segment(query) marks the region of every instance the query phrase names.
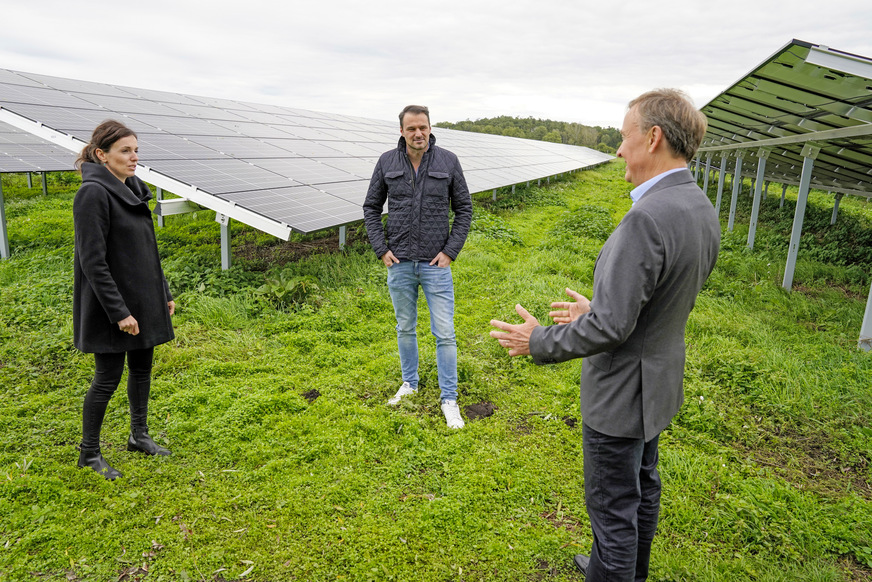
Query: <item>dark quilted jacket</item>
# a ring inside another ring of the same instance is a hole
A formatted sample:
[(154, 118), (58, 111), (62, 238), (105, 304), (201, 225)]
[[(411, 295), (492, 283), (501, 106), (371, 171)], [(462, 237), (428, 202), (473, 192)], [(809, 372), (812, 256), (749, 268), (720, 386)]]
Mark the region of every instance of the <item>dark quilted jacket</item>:
[[(401, 137), (397, 148), (383, 154), (376, 165), (363, 206), (365, 223), (370, 243), (377, 257), (381, 257), (390, 249), (399, 260), (431, 261), (439, 252), (443, 252), (454, 260), (460, 252), (469, 232), (472, 216), (471, 199), (461, 167), (456, 155), (435, 145), (435, 138), (431, 133), (429, 149), (424, 153), (416, 178), (406, 151), (406, 140)], [(381, 217), (386, 199), (388, 203), (387, 228), (383, 227)], [(449, 208), (455, 213), (453, 226), (449, 226)]]

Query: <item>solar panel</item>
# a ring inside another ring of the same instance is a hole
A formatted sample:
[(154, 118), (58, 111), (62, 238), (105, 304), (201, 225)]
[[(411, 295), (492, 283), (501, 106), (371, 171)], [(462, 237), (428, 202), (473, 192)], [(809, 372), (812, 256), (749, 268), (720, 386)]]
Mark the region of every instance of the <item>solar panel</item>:
[(4, 123), (0, 122), (0, 173), (23, 172), (62, 171), (72, 170), (77, 154)]
[[(0, 69), (0, 115), (17, 127), (78, 151), (82, 145), (69, 137), (87, 141), (95, 126), (109, 118), (117, 118), (139, 134), (141, 177), (159, 187), (285, 239), (291, 231), (310, 232), (363, 219), (361, 206), (378, 155), (396, 146), (399, 136), (399, 123), (262, 104), (81, 81)], [(612, 156), (584, 148), (491, 135), (436, 129), (437, 143), (458, 153), (472, 191), (481, 191), (601, 163)]]
[[(704, 156), (710, 153), (719, 165), (721, 152), (727, 152), (729, 169), (735, 168), (737, 154), (742, 154), (742, 173), (746, 176), (756, 176), (759, 148), (769, 149), (769, 157), (765, 169), (765, 180), (799, 184), (804, 157), (802, 153), (805, 144), (813, 140), (821, 149), (815, 160), (811, 181), (811, 187), (868, 197), (872, 197), (872, 146), (868, 137), (872, 134), (872, 60), (795, 40), (785, 46), (702, 108), (710, 123), (699, 152)], [(855, 137), (840, 140), (845, 131), (851, 131)]]

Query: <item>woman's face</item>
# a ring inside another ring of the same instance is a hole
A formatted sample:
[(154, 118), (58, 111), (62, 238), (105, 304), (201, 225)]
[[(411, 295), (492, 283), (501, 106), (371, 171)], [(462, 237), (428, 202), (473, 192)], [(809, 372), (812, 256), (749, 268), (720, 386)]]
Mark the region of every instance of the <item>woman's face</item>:
[(136, 136), (128, 136), (117, 140), (112, 145), (107, 153), (100, 149), (95, 150), (98, 158), (110, 171), (113, 175), (123, 182), (128, 178), (134, 175), (138, 158), (138, 144)]

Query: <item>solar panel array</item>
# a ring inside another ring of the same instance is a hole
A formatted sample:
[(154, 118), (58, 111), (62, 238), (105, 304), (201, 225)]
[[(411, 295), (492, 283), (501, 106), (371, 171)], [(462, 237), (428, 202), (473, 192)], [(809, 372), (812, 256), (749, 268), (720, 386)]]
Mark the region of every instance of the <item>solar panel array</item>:
[[(362, 205), (373, 167), (379, 155), (397, 145), (399, 131), (398, 123), (237, 101), (118, 86), (0, 69), (0, 108), (86, 142), (99, 122), (114, 117), (138, 133), (141, 166), (226, 202), (220, 208), (240, 208), (301, 232), (310, 232), (362, 220)], [(597, 165), (613, 157), (589, 148), (436, 128), (437, 143), (459, 155), (471, 191), (478, 192)]]
[(76, 157), (74, 153), (30, 134), (5, 123), (0, 122), (0, 173), (59, 171), (72, 170)]
[(735, 167), (736, 154), (743, 148), (742, 170), (745, 176), (756, 174), (758, 148), (768, 149), (765, 178), (778, 183), (798, 184), (803, 163), (803, 147), (811, 140), (813, 145), (822, 149), (815, 160), (811, 187), (863, 196), (872, 197), (872, 59), (849, 54), (797, 40), (793, 40), (701, 109), (710, 121), (700, 152), (711, 152), (716, 159), (725, 151), (729, 154), (728, 171)]

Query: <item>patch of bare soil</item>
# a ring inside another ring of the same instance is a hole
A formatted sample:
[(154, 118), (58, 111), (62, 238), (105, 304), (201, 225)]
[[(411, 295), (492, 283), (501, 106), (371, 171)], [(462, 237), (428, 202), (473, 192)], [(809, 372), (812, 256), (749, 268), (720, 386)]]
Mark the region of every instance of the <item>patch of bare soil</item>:
[(495, 410), (498, 409), (490, 402), (485, 401), (478, 403), (472, 404), (464, 407), (464, 412), (468, 420), (472, 421), (481, 418), (485, 418), (493, 415)]
[[(340, 252), (338, 231), (330, 230), (305, 241), (279, 241), (268, 244), (257, 244), (255, 233), (241, 233), (235, 237), (233, 249), (234, 257), (245, 260), (252, 269), (266, 270), (275, 266), (280, 266), (316, 254), (326, 254)], [(364, 242), (362, 236), (355, 228), (350, 228), (345, 242), (347, 246), (359, 242)]]
[(850, 489), (868, 500), (872, 500), (872, 485), (867, 478), (870, 461), (869, 457), (863, 456), (847, 461), (835, 451), (823, 436), (798, 434), (788, 428), (779, 428), (777, 436), (778, 445), (771, 449), (748, 449), (747, 453), (755, 462), (774, 468), (787, 480), (793, 484), (808, 490), (832, 492)]

